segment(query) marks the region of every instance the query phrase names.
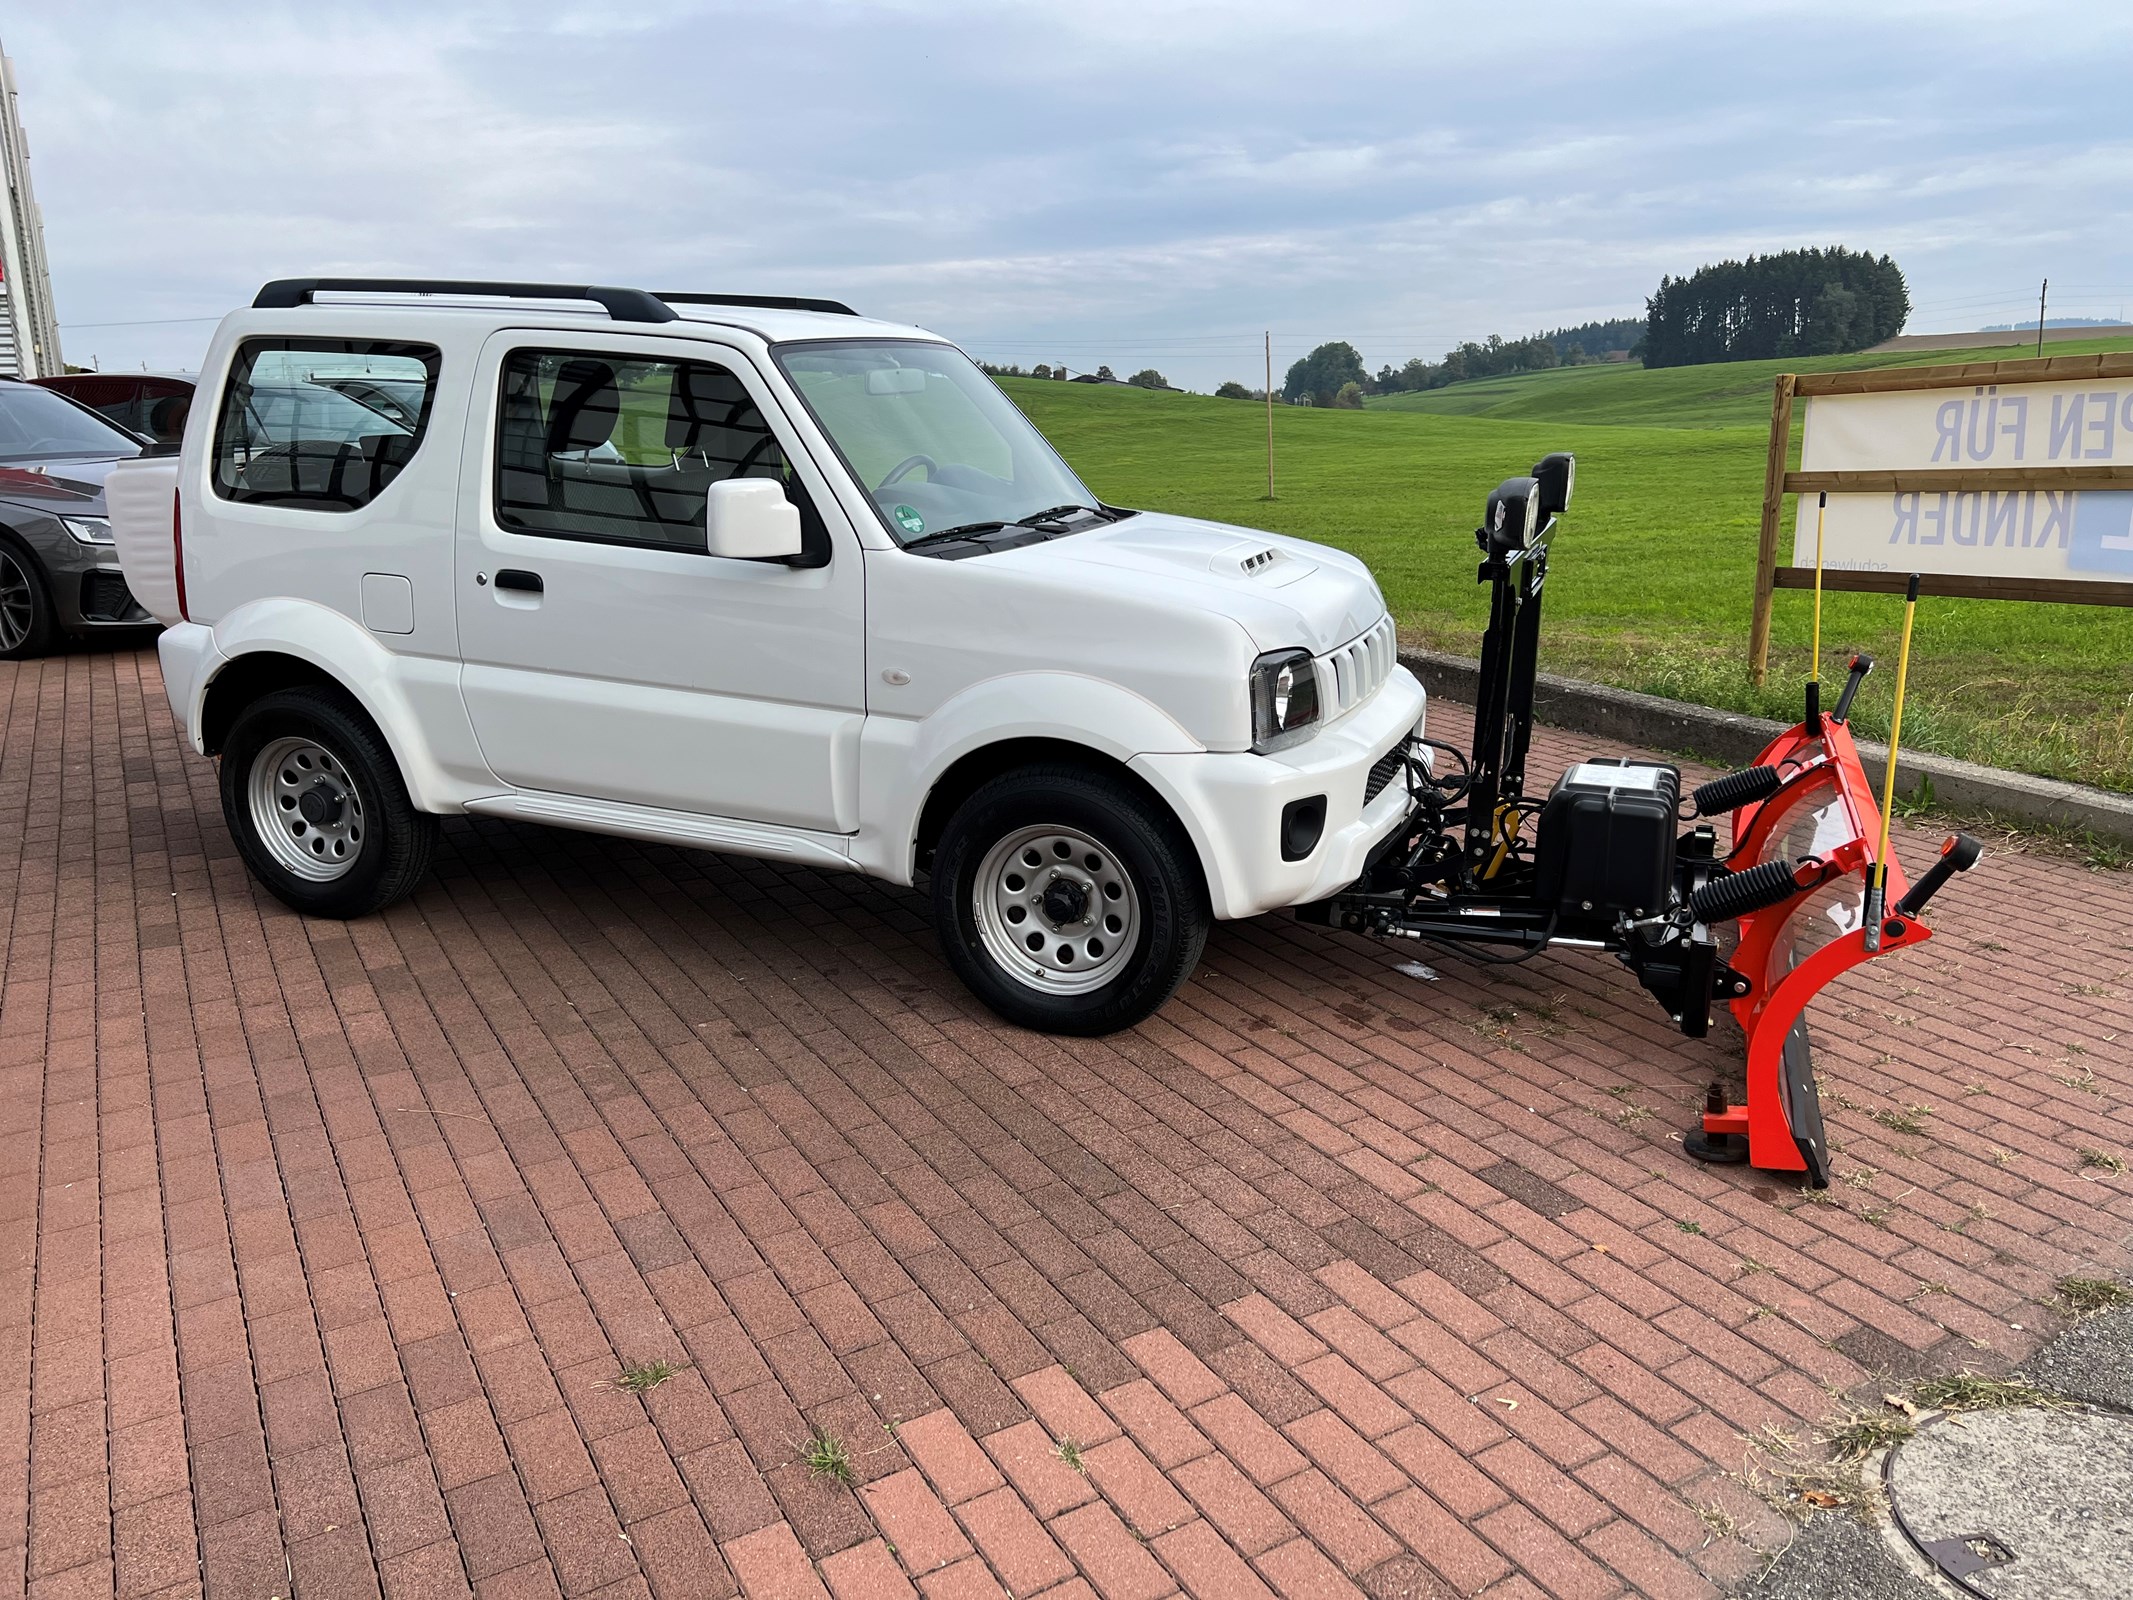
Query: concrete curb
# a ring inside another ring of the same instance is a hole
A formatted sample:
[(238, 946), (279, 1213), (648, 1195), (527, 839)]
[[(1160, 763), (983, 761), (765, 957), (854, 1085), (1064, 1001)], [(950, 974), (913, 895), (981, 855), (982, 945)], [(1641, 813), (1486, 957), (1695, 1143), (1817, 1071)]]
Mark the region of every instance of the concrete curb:
[[(1657, 750), (1686, 753), (1731, 766), (1748, 765), (1784, 727), (1779, 723), (1545, 673), (1536, 681), (1535, 714), (1542, 723)], [(2133, 844), (2133, 796), (1988, 767), (1943, 756), (1905, 751), (1898, 762), (1898, 792), (1916, 792), (1922, 779), (1930, 778), (1936, 803), (1956, 812), (1990, 812), (2012, 823), (2082, 829), (2118, 843)], [(1472, 705), (1478, 689), (1478, 661), (1437, 652), (1403, 649), (1399, 658), (1433, 695)], [(1886, 745), (1862, 740), (1857, 747), (1870, 776), (1878, 786), (1887, 757)]]

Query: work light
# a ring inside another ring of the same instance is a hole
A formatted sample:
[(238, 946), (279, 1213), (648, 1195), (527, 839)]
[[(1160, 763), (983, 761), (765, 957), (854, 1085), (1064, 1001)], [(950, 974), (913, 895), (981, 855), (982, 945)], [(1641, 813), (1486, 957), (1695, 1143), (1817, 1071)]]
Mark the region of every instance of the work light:
[(1546, 456), (1532, 468), (1532, 476), (1540, 486), (1540, 517), (1543, 522), (1548, 518), (1562, 513), (1569, 507), (1573, 490), (1575, 470), (1575, 456), (1568, 452), (1556, 452)]
[(1533, 476), (1507, 478), (1490, 494), (1486, 503), (1483, 526), (1493, 553), (1508, 554), (1525, 549), (1530, 543), (1540, 523), (1540, 484)]

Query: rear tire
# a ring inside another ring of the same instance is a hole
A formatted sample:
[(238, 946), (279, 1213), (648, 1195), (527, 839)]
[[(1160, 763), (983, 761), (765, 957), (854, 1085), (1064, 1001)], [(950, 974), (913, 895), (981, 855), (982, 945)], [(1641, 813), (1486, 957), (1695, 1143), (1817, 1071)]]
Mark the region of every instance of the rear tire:
[(932, 879), (934, 921), (948, 962), (972, 992), (1008, 1021), (1040, 1032), (1090, 1037), (1130, 1027), (1157, 1011), (1190, 976), (1204, 948), (1212, 915), (1197, 858), (1175, 819), (1137, 787), (1118, 778), (1068, 765), (1011, 771), (982, 785), (950, 818), (936, 851)]
[(27, 659), (48, 653), (58, 632), (50, 588), (39, 563), (21, 544), (0, 536), (0, 659)]
[(253, 877), (284, 903), (303, 914), (344, 920), (369, 915), (407, 896), (427, 874), (438, 835), (438, 820), (415, 809), (389, 748), (371, 720), (339, 691), (307, 687), (273, 692), (241, 710), (224, 741), (219, 784), (226, 823)]

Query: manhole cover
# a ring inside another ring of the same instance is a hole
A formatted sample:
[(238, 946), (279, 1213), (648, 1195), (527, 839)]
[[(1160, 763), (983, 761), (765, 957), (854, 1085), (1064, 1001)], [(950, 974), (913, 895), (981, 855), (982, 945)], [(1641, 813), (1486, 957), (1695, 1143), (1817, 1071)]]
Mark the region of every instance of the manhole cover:
[(2133, 1418), (2081, 1409), (2020, 1408), (1937, 1418), (1892, 1454), (1886, 1473), (1899, 1525), (1914, 1544), (1945, 1573), (1973, 1593), (1999, 1600), (2123, 1600), (2133, 1568)]

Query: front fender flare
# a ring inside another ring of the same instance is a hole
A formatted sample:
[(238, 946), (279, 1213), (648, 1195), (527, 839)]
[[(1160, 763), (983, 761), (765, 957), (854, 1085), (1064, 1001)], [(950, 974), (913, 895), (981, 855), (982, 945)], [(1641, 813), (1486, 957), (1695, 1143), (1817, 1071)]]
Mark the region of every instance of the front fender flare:
[(922, 719), (898, 719), (875, 711), (866, 719), (860, 766), (862, 827), (853, 853), (865, 870), (905, 885), (915, 878), (919, 824), (928, 798), (957, 762), (992, 745), (1030, 738), (1077, 746), (1124, 766), (1143, 753), (1200, 753), (1206, 745), (1153, 702), (1106, 679), (1064, 672), (1023, 672), (991, 678), (964, 689)]

